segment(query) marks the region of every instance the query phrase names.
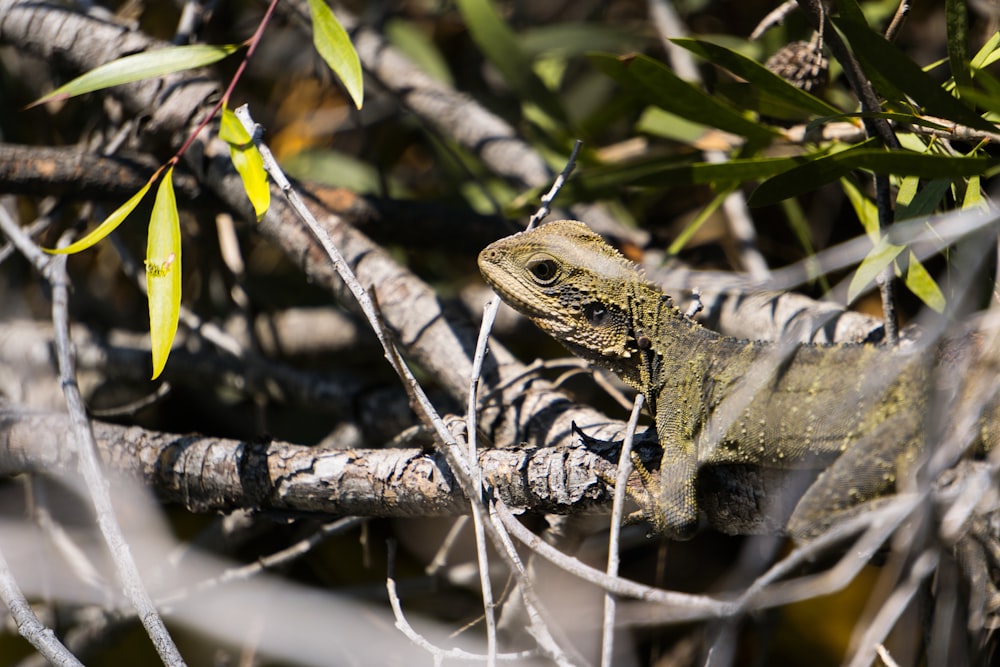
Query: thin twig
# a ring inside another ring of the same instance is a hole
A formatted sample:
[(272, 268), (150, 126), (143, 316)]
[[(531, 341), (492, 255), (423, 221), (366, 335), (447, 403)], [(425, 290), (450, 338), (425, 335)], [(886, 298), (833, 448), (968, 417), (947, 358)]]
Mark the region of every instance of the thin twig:
[(110, 486), (102, 471), (94, 436), (76, 380), (74, 356), (69, 334), (68, 301), (69, 283), (65, 268), (67, 256), (61, 255), (50, 259), (24, 234), (4, 209), (0, 206), (0, 228), (52, 286), (52, 315), (60, 382), (66, 401), (75, 442), (79, 470), (94, 505), (98, 526), (107, 545), (124, 589), (125, 596), (136, 611), (162, 661), (170, 667), (185, 665), (184, 661), (169, 634), (144, 584), (114, 511), (109, 491)]
[[(471, 369), (466, 418), (469, 456), (471, 462), (478, 462), (477, 445), (477, 435), (478, 391), (490, 333), (500, 305), (500, 298), (495, 295), (484, 307), (484, 313)], [(473, 506), (473, 517), (484, 602), (487, 631), (489, 655), (495, 657), (496, 645), (496, 632), (494, 608), (489, 579), (488, 558), (479, 508)], [(578, 140), (575, 144), (564, 168), (556, 179), (548, 192), (541, 198), (541, 205), (529, 221), (526, 229), (531, 229), (551, 212), (551, 204), (575, 167), (576, 160), (582, 143)], [(483, 489), (482, 470), (475, 464), (476, 484), (477, 488)], [(503, 532), (498, 521), (497, 529), (498, 533)]]
[(413, 629), (407, 620), (401, 606), (394, 577), (396, 548), (394, 540), (390, 540), (388, 547), (388, 575), (386, 581), (386, 589), (396, 622), (396, 627), (417, 646), (433, 656), (436, 664), (440, 664), (444, 660), (455, 660), (492, 663), (498, 661), (523, 661), (538, 657), (537, 651), (528, 650), (514, 653), (502, 653), (485, 655), (473, 654), (461, 649), (444, 649), (433, 644)]
[[(414, 403), (414, 409), (428, 424), (436, 435), (435, 442), (450, 467), (464, 494), (473, 503), (481, 503), (482, 487), (476, 484), (471, 467), (454, 436), (437, 413), (423, 389), (415, 379), (386, 332), (368, 292), (363, 288), (330, 236), (307, 208), (282, 171), (268, 148), (260, 139), (260, 129), (250, 116), (247, 107), (243, 104), (235, 113), (261, 153), (266, 169), (296, 213), (323, 247), (335, 269), (358, 303), (381, 345), (392, 368), (401, 378)], [(489, 522), (484, 522), (484, 530), (493, 543), (507, 558), (524, 591), (525, 603), (538, 604), (524, 576), (524, 571), (505, 546), (510, 541)], [(543, 624), (532, 624), (531, 630), (543, 651), (559, 664), (570, 664), (561, 648)]]
[[(632, 444), (644, 401), (644, 395), (637, 392), (619, 457), (617, 476), (615, 486), (608, 544), (608, 561), (606, 572), (611, 577), (618, 576), (620, 560), (620, 534), (623, 519), (627, 482), (632, 470), (631, 459)], [(602, 627), (602, 644), (601, 663), (602, 667), (611, 667), (614, 651), (614, 630), (616, 599), (609, 591), (604, 594), (604, 615)]]
[(60, 667), (75, 667), (84, 665), (59, 640), (53, 631), (45, 626), (38, 618), (27, 601), (10, 570), (2, 551), (0, 549), (0, 598), (7, 607), (18, 628), (18, 632), (49, 662)]

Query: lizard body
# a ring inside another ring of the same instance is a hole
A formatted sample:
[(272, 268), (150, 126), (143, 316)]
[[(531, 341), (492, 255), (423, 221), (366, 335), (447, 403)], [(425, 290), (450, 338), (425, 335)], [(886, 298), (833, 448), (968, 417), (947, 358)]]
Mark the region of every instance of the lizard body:
[[(576, 355), (608, 369), (646, 397), (663, 451), (658, 480), (638, 466), (646, 493), (639, 498), (643, 514), (659, 534), (681, 539), (691, 537), (698, 524), (696, 484), (699, 467), (712, 464), (740, 464), (774, 468), (804, 468), (824, 470), (796, 506), (786, 529), (799, 538), (821, 533), (836, 520), (894, 492), (898, 477), (917, 462), (923, 442), (934, 356), (923, 351), (905, 352), (869, 344), (800, 345), (738, 340), (703, 328), (685, 315), (630, 262), (579, 221), (559, 221), (497, 241), (482, 251), (478, 261), (484, 277), (504, 301), (527, 316)], [(997, 432), (983, 428), (983, 437), (995, 444)]]

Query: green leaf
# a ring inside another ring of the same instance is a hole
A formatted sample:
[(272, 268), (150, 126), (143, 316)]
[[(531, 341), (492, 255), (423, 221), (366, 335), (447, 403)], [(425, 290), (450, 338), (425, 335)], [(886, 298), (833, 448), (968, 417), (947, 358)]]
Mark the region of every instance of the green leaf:
[(308, 0), (313, 30), (313, 42), (316, 50), (341, 81), (358, 110), (363, 106), (363, 78), (360, 61), (349, 36), (324, 0)]
[(895, 260), (904, 247), (889, 243), (886, 239), (882, 238), (875, 245), (858, 267), (853, 276), (849, 285), (847, 298), (849, 303), (854, 301), (873, 282), (883, 269)]
[[(897, 207), (895, 217), (898, 221), (929, 216), (938, 206), (951, 187), (952, 180), (945, 178), (930, 180), (907, 201), (902, 198), (903, 192), (901, 187), (900, 194), (897, 198)], [(915, 181), (919, 181), (914, 177), (907, 177)]]
[(94, 230), (82, 238), (68, 246), (56, 249), (42, 248), (46, 252), (54, 254), (67, 254), (76, 253), (90, 248), (117, 228), (138, 205), (151, 187), (153, 180), (151, 179), (132, 197), (112, 213)]
[(469, 30), (471, 37), (487, 59), (497, 68), (522, 102), (534, 104), (550, 117), (564, 124), (568, 121), (567, 116), (560, 100), (542, 81), (533, 69), (531, 59), (523, 52), (515, 35), (497, 13), (490, 0), (457, 0), (456, 4)]
[(796, 87), (757, 62), (737, 52), (722, 46), (701, 40), (688, 38), (676, 38), (671, 41), (744, 79), (750, 83), (754, 89), (767, 94), (800, 110), (823, 116), (838, 115), (841, 110)]
[(980, 49), (972, 59), (970, 64), (973, 70), (980, 70), (988, 66), (1000, 58), (1000, 32), (994, 32), (992, 35)]
[(245, 190), (255, 210), (256, 220), (260, 221), (268, 209), (270, 202), (270, 190), (262, 156), (246, 130), (233, 111), (223, 105), (219, 137), (229, 145), (231, 160), (241, 178)]
[(981, 185), (981, 180), (979, 176), (969, 178), (966, 184), (966, 189), (962, 204), (962, 210), (967, 210), (975, 208), (984, 210), (988, 209), (989, 205), (982, 192)]
[(967, 0), (946, 0), (945, 9), (947, 32), (947, 48), (952, 76), (957, 86), (971, 86), (972, 80), (968, 67), (968, 20), (966, 4)]
[(31, 103), (28, 108), (54, 100), (61, 100), (102, 89), (203, 66), (219, 61), (239, 49), (240, 45), (192, 45), (169, 47), (128, 56), (110, 62), (91, 70)]
[(896, 101), (902, 103), (906, 101), (898, 98), (898, 93), (902, 92), (911, 97), (929, 114), (951, 120), (985, 131), (995, 132), (997, 128), (943, 89), (940, 84), (931, 77), (897, 48), (866, 26), (842, 18), (834, 20), (837, 27), (847, 37), (851, 47), (874, 86), (886, 97), (897, 97)]
[(667, 251), (669, 255), (675, 255), (679, 253), (702, 226), (723, 203), (732, 191), (732, 189), (718, 193), (681, 232), (669, 247)]
[(778, 175), (761, 184), (749, 197), (748, 202), (751, 206), (764, 206), (814, 190), (827, 183), (837, 179), (855, 169), (863, 169), (879, 173), (895, 175), (912, 175), (924, 178), (960, 178), (983, 174), (992, 166), (1000, 162), (999, 158), (956, 157), (914, 153), (907, 151), (892, 151), (870, 148), (873, 140), (868, 140), (854, 148), (808, 161), (802, 165)]
[(597, 50), (620, 51), (636, 47), (636, 32), (601, 23), (568, 22), (526, 27), (519, 34), (519, 46), (529, 58), (537, 58), (547, 56), (557, 56), (565, 58)]
[(166, 173), (158, 189), (149, 224), (146, 259), (145, 260), (153, 370), (152, 379), (156, 379), (163, 371), (176, 333), (179, 318), (181, 295), (181, 241), (179, 219), (172, 181), (172, 166)]
[(786, 171), (802, 163), (802, 157), (734, 159), (723, 163), (698, 162), (693, 164), (688, 157), (670, 154), (648, 157), (627, 163), (585, 168), (580, 170), (567, 185), (574, 195), (590, 198), (610, 195), (622, 187), (647, 187), (660, 188), (671, 186), (710, 185), (719, 189), (727, 189), (736, 184), (767, 178)]
[(904, 282), (908, 289), (919, 298), (930, 308), (939, 313), (944, 311), (946, 304), (945, 298), (937, 283), (911, 250)]
[(587, 55), (594, 66), (615, 80), (626, 90), (639, 98), (686, 119), (756, 140), (769, 141), (777, 136), (776, 131), (747, 119), (740, 113), (677, 76), (666, 65), (644, 55), (621, 58), (612, 54), (593, 53)]
[(675, 140), (687, 144), (693, 144), (710, 130), (703, 125), (693, 122), (654, 106), (648, 106), (643, 111), (639, 119), (635, 124), (634, 131)]

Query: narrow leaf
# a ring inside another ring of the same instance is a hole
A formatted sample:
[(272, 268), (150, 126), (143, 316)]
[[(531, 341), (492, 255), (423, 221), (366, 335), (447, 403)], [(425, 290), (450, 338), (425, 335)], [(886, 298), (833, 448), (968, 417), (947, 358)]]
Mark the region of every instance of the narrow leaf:
[(858, 267), (853, 276), (849, 285), (847, 298), (849, 302), (853, 302), (876, 278), (899, 254), (905, 248), (890, 243), (883, 238), (872, 249)]
[(233, 111), (224, 105), (220, 126), (219, 137), (229, 145), (231, 159), (242, 180), (244, 188), (255, 210), (256, 219), (260, 221), (268, 209), (270, 202), (270, 191), (263, 159), (257, 147), (252, 143), (252, 139)]
[(42, 248), (46, 252), (54, 254), (67, 254), (76, 253), (90, 248), (117, 228), (138, 205), (150, 188), (153, 182), (152, 178), (132, 197), (112, 213), (94, 230), (82, 238), (66, 247), (56, 249)]
[(317, 51), (331, 69), (340, 79), (358, 110), (363, 106), (363, 78), (360, 61), (349, 36), (324, 0), (308, 0), (313, 28), (313, 42)]
[(912, 98), (929, 114), (945, 118), (985, 131), (996, 132), (996, 127), (981, 117), (977, 113), (947, 92), (931, 77), (896, 47), (866, 26), (844, 19), (835, 19), (835, 24), (844, 34), (873, 84), (885, 96), (895, 95), (892, 89), (896, 88)]
[(968, 87), (972, 85), (972, 79), (968, 67), (968, 20), (966, 4), (967, 0), (946, 0), (945, 9), (947, 32), (947, 47), (952, 76), (956, 85)]
[(896, 220), (903, 220), (928, 216), (935, 211), (941, 201), (951, 188), (952, 179), (941, 178), (932, 180), (926, 183), (923, 188), (919, 189), (910, 200), (904, 201), (897, 197)]
[(996, 158), (956, 157), (914, 153), (907, 151), (889, 151), (871, 148), (871, 139), (857, 147), (813, 160), (776, 176), (761, 184), (751, 195), (748, 202), (751, 206), (764, 206), (811, 191), (846, 174), (855, 169), (863, 169), (879, 173), (895, 175), (912, 175), (924, 178), (961, 178), (982, 174), (1000, 161)]
[(946, 300), (939, 286), (913, 252), (909, 251), (909, 261), (904, 282), (908, 289), (919, 298), (930, 308), (939, 313), (943, 312), (946, 305)]
[(624, 88), (639, 98), (686, 119), (753, 139), (769, 141), (777, 135), (775, 131), (746, 118), (740, 113), (677, 76), (666, 65), (644, 55), (623, 58), (610, 54), (596, 53), (588, 56), (595, 67), (614, 79)]
[(170, 47), (123, 57), (100, 66), (82, 75), (31, 103), (28, 108), (57, 99), (61, 100), (102, 89), (208, 65), (224, 58), (238, 49), (241, 45), (190, 45)]
[(676, 38), (671, 41), (746, 80), (756, 89), (768, 94), (801, 110), (824, 116), (836, 115), (841, 113), (839, 109), (798, 88), (757, 62), (737, 52), (722, 46), (701, 40), (688, 38)]
[(153, 373), (151, 379), (156, 379), (163, 371), (176, 333), (179, 317), (181, 294), (181, 243), (179, 219), (172, 181), (172, 166), (166, 173), (158, 189), (150, 220), (145, 263), (149, 310)]

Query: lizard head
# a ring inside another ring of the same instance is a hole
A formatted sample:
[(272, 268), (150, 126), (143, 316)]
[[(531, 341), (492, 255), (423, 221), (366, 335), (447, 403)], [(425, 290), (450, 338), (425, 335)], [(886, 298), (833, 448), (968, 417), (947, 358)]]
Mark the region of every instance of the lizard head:
[(561, 220), (493, 242), (480, 253), (478, 263), (484, 278), (506, 303), (531, 319), (541, 328), (578, 355), (617, 371), (637, 349), (630, 314), (629, 286), (645, 282), (639, 269), (580, 221)]

